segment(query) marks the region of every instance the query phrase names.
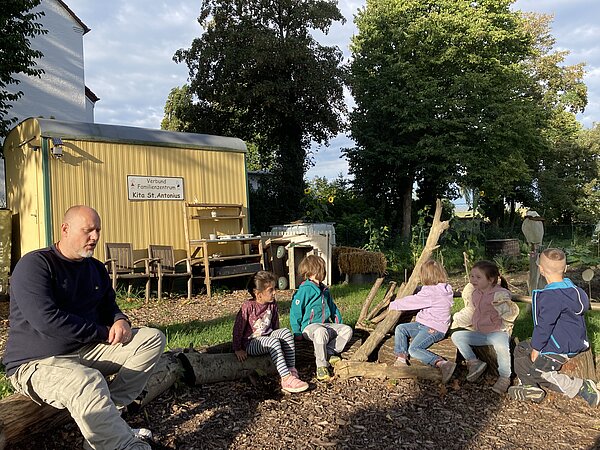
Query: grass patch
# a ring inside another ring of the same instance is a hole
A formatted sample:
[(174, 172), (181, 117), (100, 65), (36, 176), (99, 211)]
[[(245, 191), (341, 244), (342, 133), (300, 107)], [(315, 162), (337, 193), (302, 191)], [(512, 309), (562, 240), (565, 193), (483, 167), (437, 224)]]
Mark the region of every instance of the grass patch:
[(10, 382), (7, 378), (5, 373), (5, 369), (4, 365), (0, 362), (0, 399), (1, 399), (10, 395), (15, 392), (14, 391), (14, 390), (11, 383)]

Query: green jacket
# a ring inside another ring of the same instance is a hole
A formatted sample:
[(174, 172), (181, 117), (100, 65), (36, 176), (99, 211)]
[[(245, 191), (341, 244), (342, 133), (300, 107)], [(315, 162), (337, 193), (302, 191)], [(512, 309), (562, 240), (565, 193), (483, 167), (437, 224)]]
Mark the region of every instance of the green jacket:
[(341, 314), (334, 302), (329, 290), (322, 282), (318, 285), (310, 280), (306, 280), (300, 286), (293, 296), (290, 312), (290, 325), (295, 336), (300, 336), (305, 327), (313, 323), (343, 323)]

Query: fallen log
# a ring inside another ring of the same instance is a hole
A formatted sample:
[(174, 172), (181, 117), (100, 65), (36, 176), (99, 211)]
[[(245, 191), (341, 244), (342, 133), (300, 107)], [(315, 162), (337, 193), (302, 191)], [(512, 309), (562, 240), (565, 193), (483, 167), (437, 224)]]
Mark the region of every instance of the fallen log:
[(276, 369), (269, 355), (265, 355), (248, 357), (243, 363), (239, 361), (234, 353), (216, 354), (191, 352), (178, 354), (178, 357), (184, 368), (184, 381), (190, 385), (199, 385), (227, 381), (231, 381), (243, 378), (257, 372), (260, 374), (277, 374)]
[[(436, 202), (436, 208), (431, 229), (424, 248), (407, 283), (398, 291), (397, 298), (401, 298), (413, 293), (417, 286), (419, 279), (419, 274), (422, 264), (429, 259), (432, 253), (437, 247), (437, 243), (441, 235), (449, 226), (449, 221), (440, 221), (442, 210), (442, 205), (439, 199)], [(389, 332), (394, 328), (397, 323), (400, 316), (400, 311), (390, 311), (385, 318), (376, 328), (357, 352), (353, 355), (352, 360), (357, 361), (367, 361), (372, 352), (376, 349)]]

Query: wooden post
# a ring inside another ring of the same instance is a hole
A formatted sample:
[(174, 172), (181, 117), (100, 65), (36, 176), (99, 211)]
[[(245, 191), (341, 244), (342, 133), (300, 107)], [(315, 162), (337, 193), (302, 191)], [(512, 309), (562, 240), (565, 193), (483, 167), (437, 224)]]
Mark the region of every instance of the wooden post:
[[(431, 229), (424, 248), (418, 260), (408, 281), (404, 287), (399, 290), (398, 297), (400, 298), (412, 294), (416, 288), (419, 280), (419, 274), (422, 264), (429, 259), (432, 253), (438, 246), (437, 244), (440, 236), (449, 226), (449, 221), (440, 221), (442, 210), (442, 205), (439, 199), (436, 202), (436, 208)], [(367, 361), (370, 355), (378, 346), (385, 337), (395, 326), (400, 316), (401, 311), (389, 311), (386, 317), (371, 334), (364, 343), (351, 358), (354, 361)]]

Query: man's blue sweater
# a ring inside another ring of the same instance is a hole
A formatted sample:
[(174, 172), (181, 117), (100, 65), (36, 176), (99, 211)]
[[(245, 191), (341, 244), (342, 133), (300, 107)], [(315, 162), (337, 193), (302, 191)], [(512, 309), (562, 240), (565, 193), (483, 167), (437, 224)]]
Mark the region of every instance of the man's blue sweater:
[(10, 281), (10, 300), (9, 333), (6, 349), (3, 360), (8, 376), (12, 375), (21, 364), (34, 360), (76, 352), (86, 344), (107, 341), (109, 327), (118, 319), (128, 319), (117, 306), (109, 276), (103, 264), (94, 258), (85, 258), (79, 261), (70, 260), (61, 255), (54, 245), (47, 248), (31, 252), (22, 257), (16, 265)]

